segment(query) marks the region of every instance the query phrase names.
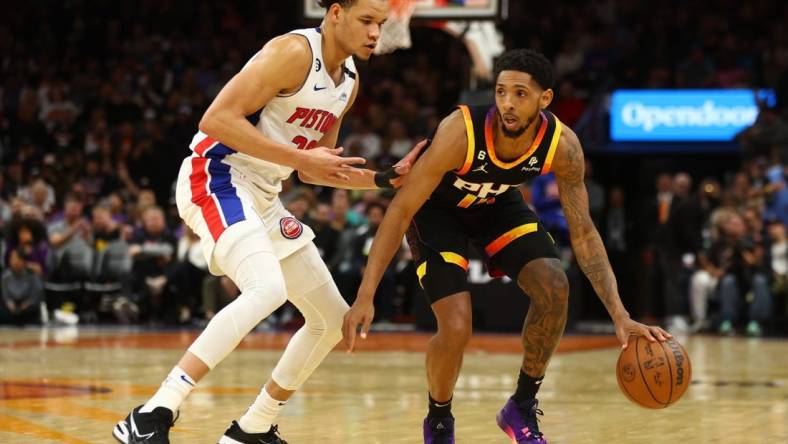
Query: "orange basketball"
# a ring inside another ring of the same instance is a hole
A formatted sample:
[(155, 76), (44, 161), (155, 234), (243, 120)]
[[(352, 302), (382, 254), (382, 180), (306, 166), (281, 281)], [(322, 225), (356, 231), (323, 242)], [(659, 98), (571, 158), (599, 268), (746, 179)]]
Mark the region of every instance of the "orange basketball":
[(680, 399), (687, 389), (691, 380), (691, 363), (686, 351), (674, 338), (664, 342), (650, 342), (643, 336), (630, 336), (628, 340), (628, 349), (622, 350), (617, 363), (616, 374), (620, 389), (630, 400), (646, 408), (658, 409), (667, 407)]

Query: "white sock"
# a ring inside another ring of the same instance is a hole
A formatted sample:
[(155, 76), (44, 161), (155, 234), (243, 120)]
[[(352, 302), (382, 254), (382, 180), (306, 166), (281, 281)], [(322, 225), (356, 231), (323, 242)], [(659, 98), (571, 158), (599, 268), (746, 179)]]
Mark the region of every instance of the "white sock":
[(154, 395), (140, 410), (141, 413), (147, 413), (152, 411), (157, 407), (165, 407), (175, 413), (196, 384), (191, 377), (184, 372), (180, 367), (175, 366), (163, 382), (158, 390)]
[(251, 434), (268, 432), (283, 407), (288, 402), (274, 399), (269, 395), (264, 386), (260, 393), (254, 402), (239, 420), (239, 425), (244, 432)]

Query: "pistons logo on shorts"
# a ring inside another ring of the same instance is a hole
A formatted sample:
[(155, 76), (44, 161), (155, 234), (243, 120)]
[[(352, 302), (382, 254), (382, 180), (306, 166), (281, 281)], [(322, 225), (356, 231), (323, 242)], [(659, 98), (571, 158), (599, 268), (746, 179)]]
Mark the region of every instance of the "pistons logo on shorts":
[(285, 238), (290, 239), (296, 239), (301, 235), (303, 231), (303, 227), (300, 221), (299, 221), (293, 217), (285, 217), (280, 220), (280, 229), (281, 233)]

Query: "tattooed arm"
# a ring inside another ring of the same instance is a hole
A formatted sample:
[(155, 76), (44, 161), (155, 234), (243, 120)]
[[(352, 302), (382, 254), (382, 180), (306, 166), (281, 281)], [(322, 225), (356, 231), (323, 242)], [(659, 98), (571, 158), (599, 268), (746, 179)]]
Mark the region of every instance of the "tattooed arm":
[(581, 145), (576, 135), (571, 129), (564, 127), (554, 159), (553, 168), (559, 191), (560, 201), (568, 223), (573, 251), (582, 270), (588, 279), (616, 325), (616, 333), (622, 344), (626, 345), (629, 334), (642, 334), (651, 340), (655, 338), (662, 340), (670, 336), (658, 327), (648, 327), (631, 320), (619, 297), (617, 282), (611, 267), (601, 238), (590, 217), (587, 192), (584, 181), (584, 157)]

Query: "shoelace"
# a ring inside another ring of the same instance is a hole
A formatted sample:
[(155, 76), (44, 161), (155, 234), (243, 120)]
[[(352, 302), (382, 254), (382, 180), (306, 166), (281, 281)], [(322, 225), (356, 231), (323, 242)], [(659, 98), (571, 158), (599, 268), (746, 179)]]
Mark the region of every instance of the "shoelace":
[(539, 420), (538, 416), (544, 416), (543, 411), (537, 407), (539, 402), (535, 402), (529, 406), (524, 406), (518, 405), (518, 409), (526, 426), (523, 430), (523, 432), (528, 438), (541, 439), (544, 435), (539, 431), (538, 424)]
[[(176, 411), (174, 416), (171, 422), (164, 420), (159, 422), (155, 422), (153, 426), (155, 432), (157, 433), (166, 434), (169, 429), (172, 428), (179, 417), (179, 411)], [(159, 415), (163, 419), (163, 415)]]
[(282, 444), (286, 444), (286, 440), (285, 442), (280, 436), (278, 432), (278, 425), (272, 425), (272, 426), (268, 433), (273, 435), (273, 437), (275, 437), (277, 441), (274, 441)]

